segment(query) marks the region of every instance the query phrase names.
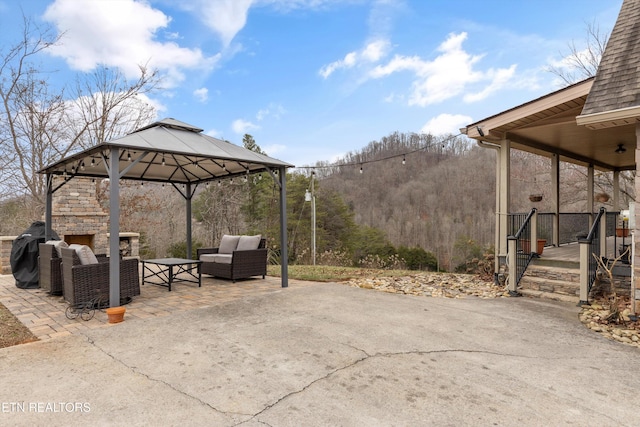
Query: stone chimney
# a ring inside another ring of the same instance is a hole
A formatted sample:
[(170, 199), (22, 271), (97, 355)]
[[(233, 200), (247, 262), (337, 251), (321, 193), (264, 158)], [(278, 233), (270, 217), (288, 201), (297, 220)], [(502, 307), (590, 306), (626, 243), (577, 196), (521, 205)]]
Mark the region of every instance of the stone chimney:
[[(60, 238), (68, 243), (84, 244), (90, 246), (95, 253), (102, 254), (108, 253), (108, 230), (109, 214), (101, 206), (97, 198), (97, 188), (101, 181), (92, 182), (92, 179), (84, 178), (73, 178), (53, 194), (52, 202), (52, 229), (58, 234)], [(55, 177), (54, 182), (54, 188), (62, 182), (62, 178)]]

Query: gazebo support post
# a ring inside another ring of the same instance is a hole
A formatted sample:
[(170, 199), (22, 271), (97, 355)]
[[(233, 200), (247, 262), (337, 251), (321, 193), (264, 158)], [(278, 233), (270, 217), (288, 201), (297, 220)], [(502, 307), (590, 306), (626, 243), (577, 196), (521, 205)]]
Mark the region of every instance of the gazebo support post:
[(279, 171), (280, 187), (280, 216), (281, 250), (281, 286), (284, 288), (288, 287), (288, 252), (287, 229), (287, 219), (286, 196), (286, 167), (281, 167), (277, 170)]
[(119, 195), (119, 181), (120, 177), (119, 164), (119, 148), (112, 146), (110, 155), (109, 164), (110, 204), (110, 237), (109, 241), (110, 255), (110, 276), (109, 297), (110, 307), (115, 307), (120, 306), (120, 269), (119, 220), (120, 216)]
[(191, 260), (192, 252), (192, 198), (191, 183), (186, 183), (185, 197), (186, 201), (186, 258)]
[(52, 179), (53, 179), (51, 174), (47, 173), (46, 176), (46, 191), (45, 214), (45, 241), (48, 241), (52, 239)]

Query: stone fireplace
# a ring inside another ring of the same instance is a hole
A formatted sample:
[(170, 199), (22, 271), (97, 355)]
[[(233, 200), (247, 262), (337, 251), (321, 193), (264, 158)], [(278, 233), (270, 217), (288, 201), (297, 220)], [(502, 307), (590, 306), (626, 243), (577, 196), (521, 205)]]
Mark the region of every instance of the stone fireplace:
[[(52, 213), (52, 228), (59, 236), (63, 240), (69, 244), (80, 244), (89, 246), (97, 254), (109, 254), (110, 250), (109, 243), (109, 214), (100, 204), (97, 197), (100, 181), (95, 182), (87, 178), (74, 178), (53, 194)], [(124, 257), (139, 257), (139, 233), (127, 232), (121, 232), (119, 236), (120, 254)], [(54, 187), (60, 183), (62, 178), (54, 177)]]
[[(88, 245), (96, 253), (107, 253), (108, 247), (107, 233), (109, 216), (99, 203), (96, 196), (96, 189), (98, 184), (89, 179), (75, 177), (53, 194), (52, 213), (52, 228), (59, 236), (63, 240), (69, 244), (74, 243)], [(54, 186), (60, 182), (61, 178), (56, 178), (54, 182)]]

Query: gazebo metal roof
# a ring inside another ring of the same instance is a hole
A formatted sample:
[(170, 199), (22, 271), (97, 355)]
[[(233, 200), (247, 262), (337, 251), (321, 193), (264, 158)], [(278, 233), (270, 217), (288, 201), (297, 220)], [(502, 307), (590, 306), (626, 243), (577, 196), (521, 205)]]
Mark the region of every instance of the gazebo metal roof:
[(139, 129), (121, 138), (105, 142), (60, 160), (44, 168), (38, 172), (55, 175), (95, 177), (108, 177), (109, 156), (112, 148), (119, 148), (121, 179), (140, 180), (156, 182), (169, 182), (179, 184), (204, 182), (286, 167), (294, 167), (292, 165), (202, 133), (202, 129), (174, 119), (167, 118)]
[[(139, 129), (121, 138), (102, 143), (62, 159), (38, 171), (47, 175), (47, 196), (45, 214), (47, 240), (51, 235), (52, 211), (52, 195), (74, 177), (109, 178), (110, 204), (110, 236), (119, 236), (119, 179), (170, 183), (179, 191), (186, 201), (186, 226), (187, 254), (191, 254), (191, 201), (197, 187), (201, 183), (268, 171), (280, 187), (281, 278), (283, 287), (288, 287), (286, 196), (286, 169), (293, 165), (204, 134), (202, 129), (174, 119), (167, 118)], [(110, 306), (120, 305), (119, 256), (111, 256), (110, 261)], [(119, 239), (110, 239), (110, 254), (119, 254)], [(63, 182), (55, 188), (52, 179), (55, 175), (64, 177)]]

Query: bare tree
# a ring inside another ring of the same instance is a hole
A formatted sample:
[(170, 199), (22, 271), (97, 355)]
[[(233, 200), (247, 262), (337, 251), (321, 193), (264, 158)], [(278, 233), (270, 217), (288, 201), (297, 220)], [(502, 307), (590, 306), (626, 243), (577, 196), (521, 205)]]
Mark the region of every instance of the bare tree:
[(43, 210), (45, 189), (45, 177), (37, 173), (40, 169), (70, 153), (127, 133), (148, 122), (155, 114), (155, 110), (142, 96), (155, 88), (159, 82), (158, 74), (141, 65), (139, 77), (131, 82), (121, 72), (100, 66), (92, 73), (79, 75), (69, 98), (64, 89), (54, 89), (47, 79), (47, 72), (38, 68), (36, 56), (58, 42), (63, 35), (52, 36), (47, 28), (33, 27), (29, 19), (25, 18), (21, 39), (5, 52), (0, 52), (0, 99), (2, 103), (0, 115), (0, 186), (5, 197), (29, 200), (34, 218), (38, 218)]
[(56, 120), (60, 113), (60, 98), (49, 95), (43, 72), (37, 70), (31, 61), (37, 55), (59, 41), (60, 36), (55, 37), (48, 31), (33, 25), (26, 16), (23, 20), (23, 29), (20, 40), (5, 51), (0, 52), (0, 98), (2, 105), (0, 112), (0, 182), (5, 197), (15, 197), (27, 189), (37, 195), (39, 189), (25, 178), (32, 176), (38, 165), (39, 157), (46, 154), (41, 149), (39, 154), (27, 152), (30, 138), (37, 138), (39, 147), (43, 145), (44, 141), (56, 137), (47, 134), (43, 127), (48, 127), (46, 122)]
[(573, 39), (568, 46), (569, 52), (561, 52), (562, 60), (560, 65), (551, 65), (546, 70), (562, 79), (566, 86), (589, 77), (595, 76), (601, 59), (607, 44), (609, 35), (609, 31), (601, 31), (599, 26), (594, 22), (586, 23), (586, 45), (582, 50)]

